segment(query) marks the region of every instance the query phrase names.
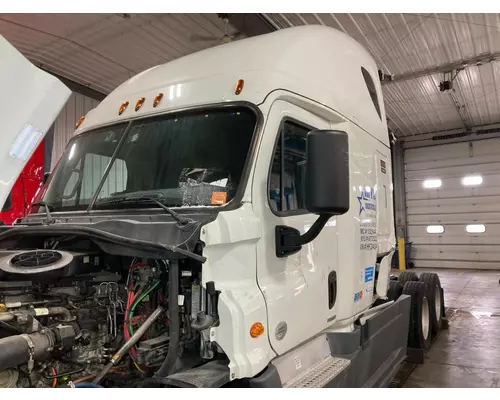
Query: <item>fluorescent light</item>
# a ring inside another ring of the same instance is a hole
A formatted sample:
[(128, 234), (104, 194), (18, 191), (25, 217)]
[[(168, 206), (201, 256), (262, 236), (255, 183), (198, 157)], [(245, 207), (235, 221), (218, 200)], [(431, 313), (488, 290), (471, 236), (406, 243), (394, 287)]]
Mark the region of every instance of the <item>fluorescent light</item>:
[(427, 226), (427, 233), (432, 234), (440, 234), (444, 232), (444, 226), (440, 225), (431, 225)]
[(423, 183), (424, 188), (437, 188), (441, 187), (442, 183), (443, 182), (439, 179), (427, 179), (429, 180), (425, 180)]
[(485, 225), (483, 224), (472, 224), (466, 226), (466, 231), (469, 233), (484, 233), (485, 231)]
[(462, 179), (462, 185), (467, 186), (473, 186), (482, 184), (483, 180), (482, 176), (480, 175), (474, 175), (472, 176), (467, 176), (463, 178)]

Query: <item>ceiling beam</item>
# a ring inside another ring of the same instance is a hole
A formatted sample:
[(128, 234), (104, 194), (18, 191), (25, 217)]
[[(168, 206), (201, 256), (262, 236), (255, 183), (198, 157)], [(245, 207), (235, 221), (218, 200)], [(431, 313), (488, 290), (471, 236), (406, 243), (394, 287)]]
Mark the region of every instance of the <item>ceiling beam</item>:
[(393, 80), (383, 80), (380, 84), (386, 85), (419, 78), (440, 73), (445, 73), (457, 70), (461, 70), (473, 66), (479, 66), (488, 63), (500, 60), (500, 51), (492, 54), (491, 53), (457, 61), (450, 63), (437, 66), (431, 68), (423, 69), (407, 73), (394, 75)]
[(40, 69), (56, 77), (63, 83), (72, 91), (93, 99), (98, 101), (102, 101), (107, 95), (101, 92), (86, 86), (64, 77), (39, 65), (37, 65)]
[(252, 13), (236, 13), (229, 15), (229, 23), (235, 28), (239, 31), (243, 33), (247, 37), (251, 37), (269, 33), (273, 32), (276, 30), (267, 20), (262, 14)]

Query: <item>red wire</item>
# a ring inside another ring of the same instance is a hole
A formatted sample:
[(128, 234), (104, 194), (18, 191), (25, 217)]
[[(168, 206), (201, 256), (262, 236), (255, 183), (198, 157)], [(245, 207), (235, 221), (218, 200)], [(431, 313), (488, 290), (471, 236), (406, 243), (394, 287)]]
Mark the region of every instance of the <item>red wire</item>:
[(140, 268), (148, 264), (146, 263), (148, 262), (141, 262), (137, 263), (127, 267), (130, 270)]
[(52, 373), (54, 377), (52, 381), (52, 388), (56, 388), (57, 384), (57, 378), (55, 377), (57, 374), (56, 370), (54, 369), (56, 368), (52, 368)]
[[(124, 322), (123, 331), (124, 329), (124, 337), (126, 341), (130, 339), (130, 335), (127, 321), (129, 316), (130, 309), (141, 292), (138, 292), (135, 294), (131, 291), (128, 292), (127, 306), (125, 311)], [(134, 358), (136, 357), (136, 351), (134, 347), (132, 347), (129, 351), (130, 355)]]

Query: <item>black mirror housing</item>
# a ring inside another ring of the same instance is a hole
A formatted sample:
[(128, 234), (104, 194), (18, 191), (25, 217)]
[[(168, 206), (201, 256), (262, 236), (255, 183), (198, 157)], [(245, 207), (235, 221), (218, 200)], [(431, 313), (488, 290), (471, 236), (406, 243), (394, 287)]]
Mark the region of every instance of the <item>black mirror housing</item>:
[(306, 181), (306, 208), (312, 213), (331, 216), (344, 214), (349, 210), (350, 200), (349, 157), (349, 153), (348, 136), (346, 132), (331, 130), (314, 130), (309, 133), (307, 137), (307, 158)]
[(301, 235), (297, 229), (282, 225), (275, 226), (276, 256), (280, 258), (289, 256), (301, 250), (302, 246), (314, 240), (320, 233), (328, 221), (332, 216), (345, 214), (349, 209), (350, 205), (349, 151), (347, 132), (328, 130), (316, 130), (309, 132), (307, 138), (307, 151), (305, 195), (307, 211), (320, 215), (307, 232)]

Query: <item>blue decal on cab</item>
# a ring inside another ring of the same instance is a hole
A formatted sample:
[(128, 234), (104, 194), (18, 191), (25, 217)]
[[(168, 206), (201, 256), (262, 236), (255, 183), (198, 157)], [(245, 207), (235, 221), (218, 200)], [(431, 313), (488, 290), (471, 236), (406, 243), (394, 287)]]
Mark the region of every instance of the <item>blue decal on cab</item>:
[(373, 281), (374, 277), (374, 267), (372, 266), (365, 269), (365, 283), (367, 283)]

